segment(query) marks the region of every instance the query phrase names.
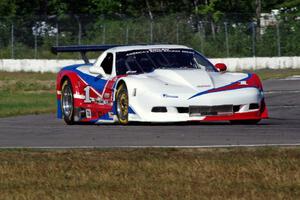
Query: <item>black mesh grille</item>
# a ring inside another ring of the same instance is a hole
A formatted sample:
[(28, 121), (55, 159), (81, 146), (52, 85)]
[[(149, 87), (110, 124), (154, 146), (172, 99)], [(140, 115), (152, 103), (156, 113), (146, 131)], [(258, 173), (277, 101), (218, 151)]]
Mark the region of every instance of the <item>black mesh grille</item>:
[(216, 106), (190, 106), (189, 108), (189, 112), (190, 116), (207, 116), (224, 115), (229, 115), (233, 113), (233, 105), (220, 105)]
[(259, 104), (257, 103), (251, 103), (249, 106), (249, 110), (258, 109), (259, 109)]
[(178, 114), (179, 113), (189, 113), (189, 107), (177, 107)]
[(233, 112), (238, 112), (240, 109), (240, 105), (234, 105), (233, 108)]
[(164, 112), (162, 113), (167, 112), (167, 108), (165, 107), (153, 107), (151, 111), (154, 112)]

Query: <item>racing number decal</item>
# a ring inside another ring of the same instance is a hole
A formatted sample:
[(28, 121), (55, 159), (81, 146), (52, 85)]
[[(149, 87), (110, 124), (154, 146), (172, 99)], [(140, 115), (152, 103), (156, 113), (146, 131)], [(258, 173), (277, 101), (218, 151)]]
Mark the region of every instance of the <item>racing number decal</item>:
[(84, 103), (91, 103), (92, 102), (90, 96), (90, 86), (86, 86), (84, 89), (85, 94), (85, 98)]
[[(112, 79), (114, 80), (109, 80), (104, 87), (103, 92), (102, 90), (102, 95), (95, 92), (97, 96), (97, 98), (95, 98), (91, 97), (91, 93), (90, 92), (91, 90), (96, 91), (89, 85), (88, 85), (83, 89), (84, 91), (84, 103), (90, 103), (95, 102), (99, 104), (107, 104), (111, 103), (112, 99), (112, 87), (113, 87), (116, 80), (116, 78)], [(102, 99), (103, 97), (104, 95), (104, 99)]]

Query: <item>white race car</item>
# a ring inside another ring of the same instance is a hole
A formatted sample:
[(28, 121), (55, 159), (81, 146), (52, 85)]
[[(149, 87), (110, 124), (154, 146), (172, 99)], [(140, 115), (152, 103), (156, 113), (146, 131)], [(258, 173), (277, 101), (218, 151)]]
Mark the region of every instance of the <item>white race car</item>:
[[(127, 46), (108, 45), (94, 46), (64, 46), (51, 48), (54, 53), (63, 52), (80, 52), (86, 63), (64, 67), (57, 75), (57, 98), (58, 108), (57, 113), (59, 118), (63, 118), (68, 125), (78, 122), (107, 123), (115, 123), (126, 124), (130, 122), (174, 122), (197, 121), (228, 121), (242, 123), (257, 123), (263, 118), (267, 118), (268, 114), (264, 99), (264, 95), (261, 82), (256, 74), (236, 73), (226, 72), (226, 65), (221, 63), (214, 65), (198, 52), (185, 46), (177, 45), (143, 45)], [(103, 52), (94, 63), (90, 64), (86, 56), (88, 51), (99, 51)]]

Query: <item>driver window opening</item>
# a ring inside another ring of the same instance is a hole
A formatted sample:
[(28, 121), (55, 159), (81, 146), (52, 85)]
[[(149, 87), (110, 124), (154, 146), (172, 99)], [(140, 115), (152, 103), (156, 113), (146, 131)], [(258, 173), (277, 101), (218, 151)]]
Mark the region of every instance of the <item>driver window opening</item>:
[(110, 75), (112, 73), (113, 59), (113, 55), (112, 53), (108, 53), (104, 59), (101, 64), (101, 66), (103, 69), (105, 73)]

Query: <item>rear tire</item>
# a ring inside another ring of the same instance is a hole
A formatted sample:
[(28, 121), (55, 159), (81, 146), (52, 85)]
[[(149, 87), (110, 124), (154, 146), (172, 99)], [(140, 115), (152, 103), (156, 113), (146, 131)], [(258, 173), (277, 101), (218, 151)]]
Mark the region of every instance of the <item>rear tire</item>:
[(256, 120), (231, 120), (230, 123), (234, 125), (254, 125), (259, 123), (260, 119)]
[(64, 81), (62, 85), (61, 104), (63, 118), (66, 124), (70, 125), (74, 124), (74, 103), (73, 92), (71, 83), (69, 79), (68, 79)]
[(128, 114), (129, 104), (127, 88), (126, 88), (125, 84), (122, 84), (122, 85), (118, 87), (116, 94), (116, 108), (118, 120), (120, 124), (124, 125), (128, 124)]

